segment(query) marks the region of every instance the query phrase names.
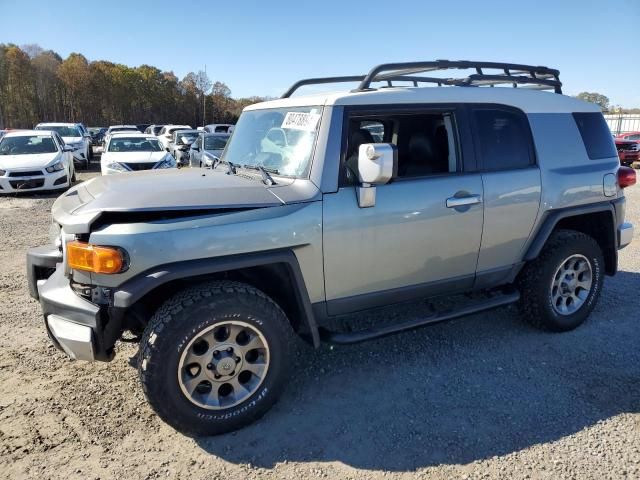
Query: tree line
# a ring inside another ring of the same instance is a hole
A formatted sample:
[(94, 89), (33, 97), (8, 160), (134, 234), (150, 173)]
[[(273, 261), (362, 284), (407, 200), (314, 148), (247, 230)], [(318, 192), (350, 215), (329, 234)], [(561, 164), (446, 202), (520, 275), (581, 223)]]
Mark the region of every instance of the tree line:
[(81, 122), (88, 126), (106, 126), (116, 124), (162, 123), (189, 124), (195, 126), (211, 123), (235, 123), (244, 106), (264, 100), (260, 97), (234, 99), (228, 86), (220, 81), (211, 82), (204, 71), (190, 72), (180, 81), (173, 72), (166, 72), (149, 65), (133, 67), (101, 60), (90, 61), (79, 53), (72, 53), (65, 59), (55, 52), (33, 45), (0, 44), (0, 128), (31, 128), (37, 123), (46, 121)]

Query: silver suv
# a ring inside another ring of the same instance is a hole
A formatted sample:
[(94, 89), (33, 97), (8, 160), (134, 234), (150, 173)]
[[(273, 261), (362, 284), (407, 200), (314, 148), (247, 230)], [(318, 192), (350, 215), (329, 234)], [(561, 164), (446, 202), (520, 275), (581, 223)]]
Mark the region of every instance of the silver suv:
[[(436, 61), (381, 65), (361, 76), (299, 81), (280, 99), (246, 107), (221, 158), (212, 170), (155, 171), (92, 179), (71, 189), (54, 202), (52, 245), (28, 251), (29, 291), (41, 304), (48, 333), (56, 346), (75, 359), (109, 361), (122, 334), (140, 338), (139, 374), (146, 397), (159, 416), (175, 428), (192, 436), (228, 432), (254, 421), (268, 410), (286, 386), (295, 334), (317, 347), (323, 342), (341, 344), (360, 342), (516, 302), (525, 320), (535, 326), (556, 332), (574, 329), (594, 310), (605, 276), (617, 273), (617, 251), (631, 242), (634, 227), (624, 221), (625, 200), (623, 188), (635, 183), (635, 171), (620, 166), (614, 144), (598, 106), (562, 95), (557, 69), (500, 63)], [(398, 321), (361, 330), (337, 331), (328, 328), (338, 316), (409, 300), (476, 291), (475, 295), (452, 310), (425, 312), (424, 318)], [(359, 81), (356, 90), (304, 97), (290, 95), (304, 84)], [(438, 70), (472, 69), (472, 74), (458, 78), (434, 77)]]

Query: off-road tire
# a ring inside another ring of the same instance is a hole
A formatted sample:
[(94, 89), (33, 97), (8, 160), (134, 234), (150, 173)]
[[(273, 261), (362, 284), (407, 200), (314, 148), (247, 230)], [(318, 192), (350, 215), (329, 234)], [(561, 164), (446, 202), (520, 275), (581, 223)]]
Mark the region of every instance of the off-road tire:
[[(556, 332), (562, 332), (572, 330), (584, 322), (594, 308), (596, 304), (603, 286), (604, 268), (604, 259), (600, 246), (593, 238), (581, 232), (570, 230), (559, 230), (553, 232), (537, 258), (526, 265), (520, 274), (516, 282), (521, 294), (518, 306), (522, 316), (531, 325), (540, 329)], [(578, 310), (569, 315), (560, 315), (553, 309), (552, 302), (551, 283), (557, 270), (564, 260), (574, 254), (583, 255), (590, 263), (593, 277), (591, 288), (584, 302)]]
[[(253, 422), (265, 414), (277, 400), (285, 385), (288, 375), (289, 366), (293, 359), (294, 333), (284, 312), (273, 300), (259, 290), (243, 283), (227, 281), (211, 281), (188, 288), (176, 294), (162, 305), (154, 315), (145, 329), (141, 340), (138, 365), (140, 381), (147, 399), (154, 410), (163, 420), (182, 433), (192, 436), (201, 436), (221, 434), (235, 430)], [(250, 324), (264, 336), (269, 345), (269, 365), (262, 384), (257, 390), (238, 405), (224, 409), (212, 410), (197, 406), (182, 392), (178, 378), (178, 366), (182, 353), (192, 339), (207, 327), (230, 320), (239, 320)]]

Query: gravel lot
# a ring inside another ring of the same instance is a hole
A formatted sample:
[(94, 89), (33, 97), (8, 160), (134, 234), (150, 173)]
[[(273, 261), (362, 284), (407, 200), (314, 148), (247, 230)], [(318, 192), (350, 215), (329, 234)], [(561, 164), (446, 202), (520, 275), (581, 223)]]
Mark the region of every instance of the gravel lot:
[[(620, 274), (606, 280), (602, 298), (587, 324), (565, 335), (542, 333), (522, 324), (511, 307), (357, 346), (320, 350), (302, 349), (288, 390), (279, 403), (260, 422), (231, 435), (195, 440), (182, 436), (158, 420), (143, 399), (135, 368), (136, 345), (122, 344), (113, 363), (73, 363), (52, 347), (46, 337), (38, 304), (29, 297), (25, 277), (25, 249), (46, 242), (53, 196), (0, 197), (0, 364), (0, 476), (8, 478), (247, 478), (598, 478), (640, 478), (640, 233), (640, 187), (628, 190), (627, 217), (637, 225), (635, 243), (620, 253)], [(374, 319), (420, 315), (423, 303), (375, 312)], [(83, 173), (81, 179), (97, 174)]]

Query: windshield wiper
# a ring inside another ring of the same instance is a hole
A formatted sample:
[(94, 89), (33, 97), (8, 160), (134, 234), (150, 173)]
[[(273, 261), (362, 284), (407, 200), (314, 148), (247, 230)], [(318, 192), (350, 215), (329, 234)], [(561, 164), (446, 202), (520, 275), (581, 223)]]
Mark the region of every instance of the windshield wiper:
[(233, 174), (234, 176), (236, 173), (236, 168), (238, 165), (226, 160), (217, 159), (217, 161), (216, 162), (212, 164), (212, 170), (216, 168), (217, 165), (223, 163), (227, 164), (228, 168), (227, 174), (229, 175)]
[(242, 166), (244, 168), (258, 170), (262, 176), (262, 180), (265, 185), (270, 186), (276, 184), (272, 177), (269, 173), (277, 174), (279, 173), (277, 169), (273, 169), (267, 168), (261, 165), (252, 165), (246, 164)]

